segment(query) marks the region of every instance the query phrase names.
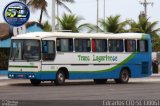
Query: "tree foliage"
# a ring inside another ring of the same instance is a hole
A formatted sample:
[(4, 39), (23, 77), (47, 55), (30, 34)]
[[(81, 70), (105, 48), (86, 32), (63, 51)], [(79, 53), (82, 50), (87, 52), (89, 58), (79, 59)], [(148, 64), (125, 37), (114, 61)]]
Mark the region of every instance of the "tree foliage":
[(129, 21), (131, 22), (129, 23), (131, 27), (130, 31), (133, 32), (141, 33), (145, 33), (155, 36), (153, 35), (157, 35), (157, 32), (160, 31), (160, 28), (156, 28), (156, 26), (158, 23), (158, 21), (150, 22), (149, 23), (149, 19), (144, 18), (146, 17), (142, 17), (138, 19), (140, 20), (137, 22), (133, 21)]
[[(26, 2), (28, 6), (29, 6), (34, 10), (40, 10), (41, 12), (40, 13), (39, 22), (41, 25), (43, 14), (44, 12), (47, 17), (50, 15), (48, 15), (47, 8), (48, 4), (46, 0), (29, 0), (28, 4), (26, 1), (27, 0), (24, 0), (25, 4)], [(64, 7), (67, 11), (71, 12), (71, 10), (63, 3), (65, 2), (72, 3), (76, 2), (73, 0), (56, 0), (57, 4)]]
[(52, 31), (52, 27), (47, 20), (44, 24), (43, 22), (43, 30), (47, 32), (51, 32)]
[(90, 30), (88, 31), (91, 32), (97, 32), (95, 31), (102, 32), (117, 33), (119, 33), (127, 32), (127, 30), (125, 30), (125, 25), (126, 27), (127, 23), (126, 21), (122, 21), (121, 23), (120, 19), (120, 15), (115, 15), (117, 16), (112, 16), (106, 17), (106, 20), (102, 19), (99, 20), (100, 26), (95, 25), (91, 24), (88, 26)]
[(131, 26), (130, 31), (130, 32), (143, 33), (150, 34), (152, 39), (152, 50), (155, 51), (160, 51), (160, 45), (159, 41), (160, 43), (160, 37), (159, 39), (158, 33), (160, 30), (160, 28), (156, 28), (156, 27), (158, 23), (158, 21), (150, 22), (148, 17), (148, 19), (147, 19), (144, 17), (140, 17), (138, 21), (138, 22), (133, 21), (133, 20), (129, 22), (130, 26)]
[(79, 26), (80, 21), (84, 19), (83, 18), (79, 16), (73, 15), (75, 14), (70, 14), (68, 15), (64, 13), (62, 17), (63, 18), (57, 17), (57, 19), (60, 25), (61, 30), (66, 30), (74, 32), (81, 32), (79, 31), (83, 30), (83, 28), (88, 24), (80, 24)]

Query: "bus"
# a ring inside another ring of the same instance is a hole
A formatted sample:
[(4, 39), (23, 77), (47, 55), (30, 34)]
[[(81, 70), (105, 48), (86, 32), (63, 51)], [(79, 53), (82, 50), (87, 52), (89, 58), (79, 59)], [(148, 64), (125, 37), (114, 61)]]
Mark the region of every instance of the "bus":
[(42, 81), (53, 81), (57, 85), (63, 85), (66, 79), (72, 79), (70, 80), (79, 79), (92, 79), (97, 84), (103, 84), (107, 82), (107, 79), (114, 79), (116, 83), (128, 83), (129, 78), (134, 78), (149, 77), (151, 74), (151, 51), (152, 53), (151, 44), (151, 40), (150, 35), (141, 33), (124, 33), (114, 34), (108, 33), (110, 34), (94, 33), (81, 33), (59, 32), (35, 32), (33, 33), (28, 33), (16, 36), (11, 38), (11, 47), (9, 63), (9, 68), (8, 77), (12, 79), (29, 79), (32, 85), (40, 85)]

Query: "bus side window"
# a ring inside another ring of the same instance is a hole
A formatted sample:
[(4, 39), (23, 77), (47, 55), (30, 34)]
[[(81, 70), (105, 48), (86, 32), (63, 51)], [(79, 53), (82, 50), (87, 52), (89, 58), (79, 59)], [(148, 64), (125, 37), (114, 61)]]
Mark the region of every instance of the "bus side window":
[(54, 60), (55, 56), (55, 42), (53, 41), (42, 41), (42, 59), (45, 60)]
[(57, 50), (57, 51), (62, 52), (72, 52), (73, 50), (73, 39), (71, 38), (57, 38), (56, 42)]
[(109, 52), (123, 52), (124, 50), (123, 44), (123, 40), (117, 39), (110, 39), (109, 42)]
[(148, 52), (148, 41), (146, 40), (138, 40), (137, 43), (138, 48), (137, 46), (138, 49), (138, 52)]
[(103, 39), (92, 39), (92, 51), (95, 52), (106, 52), (107, 50), (107, 40)]
[(92, 39), (92, 51), (95, 52), (96, 52), (96, 40), (94, 39)]
[(75, 51), (78, 52), (90, 52), (91, 50), (91, 46), (90, 39), (76, 39), (74, 40), (75, 44)]
[(136, 40), (125, 40), (125, 51), (128, 52), (136, 52)]

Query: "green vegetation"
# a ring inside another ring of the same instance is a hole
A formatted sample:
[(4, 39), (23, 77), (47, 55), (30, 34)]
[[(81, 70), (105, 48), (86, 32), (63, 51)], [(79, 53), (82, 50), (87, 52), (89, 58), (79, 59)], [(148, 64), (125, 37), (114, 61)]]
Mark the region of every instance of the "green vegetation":
[(88, 25), (89, 31), (87, 32), (96, 32), (94, 31), (103, 32), (116, 33), (120, 33), (127, 32), (127, 30), (125, 30), (125, 26), (127, 25), (127, 21), (125, 21), (121, 22), (120, 19), (120, 15), (115, 15), (117, 16), (112, 16), (106, 17), (106, 20), (102, 19), (99, 20), (100, 26), (100, 27), (96, 25), (91, 25), (93, 24)]
[(156, 27), (158, 23), (158, 21), (150, 22), (149, 19), (144, 18), (146, 17), (140, 17), (138, 22), (133, 21), (133, 20), (129, 22), (129, 24), (131, 28), (130, 27), (130, 32), (142, 33), (146, 33), (151, 35), (152, 41), (152, 50), (155, 51), (160, 51), (160, 45), (159, 41), (160, 43), (160, 37), (159, 39), (158, 33), (160, 30), (160, 28), (156, 28)]
[(64, 30), (74, 32), (80, 32), (80, 31), (84, 29), (82, 28), (84, 28), (88, 25), (86, 24), (80, 24), (79, 26), (79, 23), (83, 18), (79, 16), (77, 16), (73, 14), (74, 15), (70, 14), (72, 15), (63, 14), (62, 18), (57, 17), (58, 22), (59, 22), (61, 30)]
[(51, 32), (52, 31), (52, 27), (51, 26), (48, 22), (47, 20), (44, 24), (43, 22), (43, 30), (46, 32)]
[(158, 21), (150, 22), (149, 19), (147, 19), (144, 17), (141, 18), (140, 17), (138, 22), (133, 21), (129, 21), (131, 22), (129, 23), (131, 27), (130, 31), (132, 32), (143, 33), (147, 33), (153, 36), (151, 36), (151, 37), (158, 34), (157, 33), (159, 30), (160, 32), (160, 28), (156, 28), (156, 26), (158, 23)]

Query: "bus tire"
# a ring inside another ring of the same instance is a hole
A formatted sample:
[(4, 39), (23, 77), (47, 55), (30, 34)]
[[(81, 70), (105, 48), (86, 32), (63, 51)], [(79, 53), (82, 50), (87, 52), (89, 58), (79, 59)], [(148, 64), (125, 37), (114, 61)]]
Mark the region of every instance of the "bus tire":
[(94, 79), (94, 83), (97, 84), (105, 84), (107, 81), (107, 79)]
[(66, 80), (65, 75), (63, 71), (58, 71), (56, 77), (55, 84), (58, 85), (63, 85), (65, 82), (65, 78)]
[(119, 83), (123, 84), (128, 83), (130, 75), (130, 73), (128, 69), (124, 68), (124, 70), (123, 68), (120, 74), (120, 78), (119, 79), (115, 79), (116, 84), (117, 83)]
[(30, 79), (31, 84), (34, 86), (38, 86), (42, 83), (40, 82), (42, 81), (34, 79)]

